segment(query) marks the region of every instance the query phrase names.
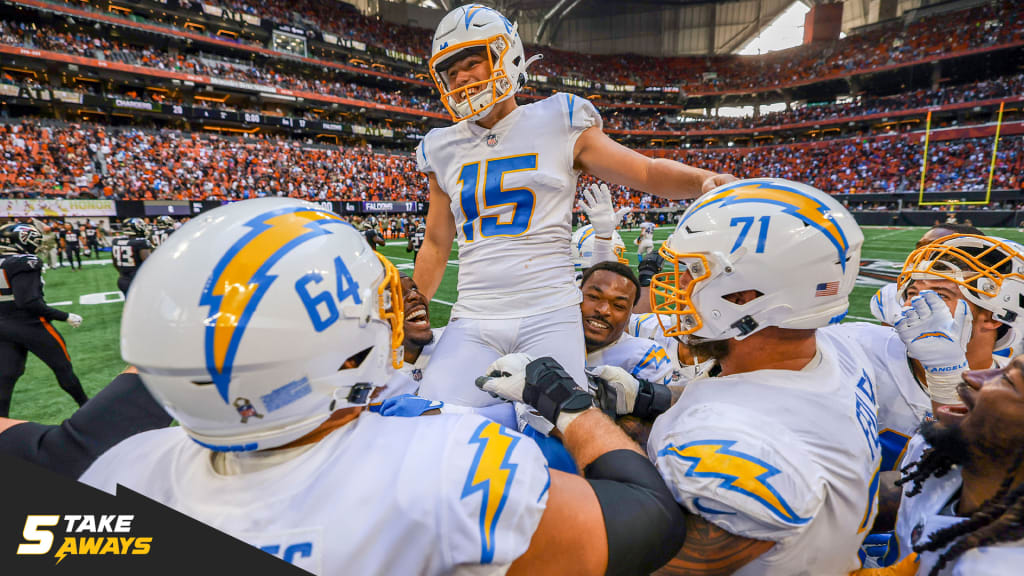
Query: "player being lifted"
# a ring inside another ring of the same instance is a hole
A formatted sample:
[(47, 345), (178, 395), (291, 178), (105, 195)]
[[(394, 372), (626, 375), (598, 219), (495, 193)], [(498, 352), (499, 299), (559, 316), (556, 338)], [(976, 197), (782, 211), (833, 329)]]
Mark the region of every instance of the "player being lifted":
[(430, 200), (425, 238), (413, 277), (426, 296), (432, 298), (441, 282), (455, 237), (459, 240), (459, 296), (421, 388), (422, 395), (468, 405), (490, 404), (496, 400), (476, 389), (471, 379), (503, 354), (518, 352), (555, 357), (577, 381), (583, 385), (585, 349), (579, 310), (580, 292), (575, 284), (570, 256), (571, 212), (579, 172), (666, 198), (690, 198), (735, 178), (664, 159), (651, 159), (620, 145), (603, 133), (601, 117), (588, 99), (561, 92), (539, 102), (519, 107), (514, 96), (525, 84), (528, 63), (516, 25), (491, 8), (474, 4), (457, 8), (443, 17), (434, 34), (429, 70), (441, 94), (441, 100), (457, 124), (429, 132), (415, 153), (419, 169), (429, 177)]
[(130, 218), (124, 222), (122, 228), (127, 235), (116, 238), (112, 243), (111, 252), (113, 263), (119, 274), (117, 285), (122, 294), (127, 295), (129, 287), (143, 261), (147, 258), (154, 248), (147, 237), (147, 226), (144, 220), (137, 218)]

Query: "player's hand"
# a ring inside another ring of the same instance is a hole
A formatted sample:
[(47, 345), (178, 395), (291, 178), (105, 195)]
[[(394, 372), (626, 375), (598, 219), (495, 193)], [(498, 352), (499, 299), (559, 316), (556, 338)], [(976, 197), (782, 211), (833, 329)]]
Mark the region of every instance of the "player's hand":
[(614, 415), (626, 415), (631, 414), (635, 403), (639, 387), (639, 381), (622, 368), (615, 366), (599, 366), (592, 369), (588, 369), (588, 373), (595, 378), (590, 380), (590, 392), (597, 399), (599, 407), (606, 412), (614, 411)]
[[(551, 357), (543, 357), (526, 363), (522, 376), (505, 371), (500, 367), (488, 376), (478, 378), (476, 384), (483, 390), (509, 400), (526, 402), (549, 422), (553, 423), (563, 434), (575, 418), (593, 406), (593, 400), (590, 394), (580, 389), (560, 364)], [(514, 358), (504, 357), (495, 362), (492, 367), (507, 360), (507, 369), (518, 370), (522, 363), (525, 355), (512, 355)]]
[(533, 360), (530, 356), (520, 353), (513, 353), (499, 358), (488, 367), (485, 375), (477, 378), (476, 383), (477, 387), (497, 398), (511, 401), (522, 402), (523, 398), (522, 394), (525, 387), (525, 367)]
[(893, 327), (902, 316), (902, 308), (896, 294), (895, 286), (891, 285), (892, 289), (886, 286), (879, 289), (871, 299), (869, 305), (872, 316), (881, 322)]
[(606, 412), (614, 411), (617, 416), (629, 415), (644, 419), (653, 419), (671, 406), (671, 393), (666, 386), (653, 383), (635, 378), (622, 368), (615, 366), (600, 366), (588, 371), (595, 378), (590, 382), (592, 395), (597, 399), (599, 407)]
[(902, 310), (902, 314), (894, 327), (907, 348), (909, 356), (920, 361), (926, 372), (930, 395), (933, 401), (939, 404), (958, 404), (962, 403), (956, 391), (962, 372), (968, 369), (965, 351), (971, 336), (973, 320), (969, 306), (964, 300), (958, 300), (952, 315), (945, 302), (933, 291), (927, 290), (910, 300), (910, 305)]
[(702, 193), (705, 193), (719, 186), (733, 182), (738, 180), (738, 178), (730, 174), (715, 174), (703, 180), (702, 187)]
[(371, 407), (371, 411), (379, 412), (382, 416), (405, 417), (417, 417), (431, 410), (439, 409), (443, 407), (444, 403), (440, 401), (434, 401), (411, 394), (405, 394), (386, 399), (378, 406)]
[(623, 217), (631, 211), (631, 207), (623, 207), (616, 211), (612, 201), (610, 190), (606, 184), (592, 184), (589, 189), (585, 188), (583, 192), (583, 200), (579, 201), (578, 205), (586, 214), (592, 225), (596, 236), (602, 238), (611, 238), (616, 228)]
[(661, 273), (665, 260), (656, 250), (644, 256), (637, 269), (639, 282), (641, 287), (649, 287), (652, 279), (654, 275)]
[(76, 328), (80, 326), (82, 322), (83, 318), (79, 315), (70, 312), (66, 321), (72, 328)]

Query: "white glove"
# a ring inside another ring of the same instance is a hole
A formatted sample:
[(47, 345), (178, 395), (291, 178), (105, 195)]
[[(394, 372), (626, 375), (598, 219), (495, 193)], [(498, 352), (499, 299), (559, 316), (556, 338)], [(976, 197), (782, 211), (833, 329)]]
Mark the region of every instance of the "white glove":
[(893, 326), (901, 318), (903, 307), (899, 301), (898, 291), (895, 283), (891, 283), (880, 288), (870, 300), (870, 309), (872, 316), (881, 322)]
[(515, 402), (523, 402), (523, 392), (525, 385), (525, 367), (533, 360), (530, 356), (520, 353), (512, 353), (499, 358), (488, 367), (485, 374), (477, 379), (478, 387), (496, 397)]
[[(628, 415), (633, 413), (639, 389), (639, 382), (625, 370), (616, 366), (599, 366), (587, 372), (604, 380), (615, 393), (615, 411), (617, 415)], [(591, 394), (597, 397), (597, 390), (592, 382), (590, 388)]]
[(76, 328), (80, 326), (83, 320), (81, 316), (70, 312), (66, 321), (72, 328)]
[(965, 351), (971, 336), (973, 320), (969, 306), (964, 300), (958, 300), (955, 310), (951, 315), (946, 303), (933, 291), (925, 290), (911, 300), (909, 306), (902, 311), (902, 317), (895, 323), (895, 329), (906, 346), (910, 357), (920, 361), (926, 372), (929, 395), (935, 404), (962, 404), (957, 389), (962, 373), (968, 369)]
[(623, 217), (631, 211), (631, 207), (623, 207), (616, 211), (612, 201), (610, 190), (606, 184), (592, 184), (590, 188), (583, 190), (583, 200), (579, 201), (578, 205), (586, 214), (592, 225), (596, 238), (611, 238), (616, 228)]

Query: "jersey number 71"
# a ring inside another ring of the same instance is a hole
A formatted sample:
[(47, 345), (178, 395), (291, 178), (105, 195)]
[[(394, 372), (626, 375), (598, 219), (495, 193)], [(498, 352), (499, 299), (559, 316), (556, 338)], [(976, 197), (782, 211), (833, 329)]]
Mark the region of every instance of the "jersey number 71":
[[(468, 243), (476, 239), (476, 223), (479, 219), (479, 232), (481, 238), (501, 236), (518, 236), (524, 234), (530, 227), (535, 201), (535, 193), (527, 187), (504, 189), (503, 178), (506, 173), (537, 170), (537, 154), (522, 155), (486, 160), (485, 166), (482, 191), (478, 191), (480, 179), (480, 161), (463, 165), (458, 178), (461, 185), (460, 200), (465, 222), (462, 226), (463, 236)], [(482, 212), (505, 205), (513, 205), (512, 216), (510, 222), (501, 222), (500, 215), (481, 215)], [(480, 200), (484, 203), (481, 209)]]

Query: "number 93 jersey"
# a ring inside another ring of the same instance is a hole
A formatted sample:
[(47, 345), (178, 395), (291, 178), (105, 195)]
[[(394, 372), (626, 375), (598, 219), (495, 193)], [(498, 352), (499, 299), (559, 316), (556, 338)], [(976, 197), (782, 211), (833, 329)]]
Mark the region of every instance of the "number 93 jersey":
[(579, 172), (573, 169), (573, 148), (579, 136), (586, 128), (603, 125), (599, 113), (587, 99), (559, 92), (543, 101), (517, 107), (491, 129), (466, 121), (430, 131), (417, 148), (416, 157), (420, 172), (434, 173), (439, 186), (449, 197), (459, 245), (458, 300), (452, 312), (452, 317), (480, 318), (511, 318), (532, 316), (580, 303), (581, 296), (575, 285), (571, 255), (571, 214)]

